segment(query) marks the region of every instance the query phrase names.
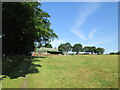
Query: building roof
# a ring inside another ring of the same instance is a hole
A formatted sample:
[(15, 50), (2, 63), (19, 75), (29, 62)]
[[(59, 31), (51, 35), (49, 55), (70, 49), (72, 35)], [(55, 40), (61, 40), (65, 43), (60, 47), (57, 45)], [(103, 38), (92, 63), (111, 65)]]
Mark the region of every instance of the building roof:
[(58, 49), (50, 48), (43, 47), (39, 48), (36, 48), (36, 51), (58, 51)]
[[(69, 51), (68, 54), (76, 54), (76, 52)], [(83, 54), (87, 52), (79, 52), (79, 54)]]

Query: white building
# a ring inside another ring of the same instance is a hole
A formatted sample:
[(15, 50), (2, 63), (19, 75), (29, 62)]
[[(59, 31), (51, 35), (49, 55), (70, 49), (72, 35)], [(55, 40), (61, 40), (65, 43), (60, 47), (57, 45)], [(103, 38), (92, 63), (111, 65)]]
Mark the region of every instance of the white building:
[[(66, 54), (71, 54), (75, 55), (77, 53), (75, 52), (70, 51)], [(79, 54), (86, 54), (86, 52), (79, 52)]]

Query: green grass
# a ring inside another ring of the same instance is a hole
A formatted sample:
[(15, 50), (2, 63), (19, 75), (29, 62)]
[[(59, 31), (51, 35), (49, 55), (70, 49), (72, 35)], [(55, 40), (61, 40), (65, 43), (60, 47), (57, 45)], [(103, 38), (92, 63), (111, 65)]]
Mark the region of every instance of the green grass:
[[(43, 66), (41, 67), (36, 66), (39, 72), (37, 73), (31, 73), (25, 75), (27, 76), (23, 77), (19, 77), (14, 79), (10, 79), (9, 77), (4, 78), (2, 81), (3, 88), (118, 88), (118, 56), (116, 55), (81, 55), (79, 56), (73, 55), (69, 56), (49, 56), (46, 58), (35, 58), (33, 59), (37, 61), (32, 62), (34, 63), (32, 64), (39, 65)], [(16, 66), (15, 68), (17, 68)]]

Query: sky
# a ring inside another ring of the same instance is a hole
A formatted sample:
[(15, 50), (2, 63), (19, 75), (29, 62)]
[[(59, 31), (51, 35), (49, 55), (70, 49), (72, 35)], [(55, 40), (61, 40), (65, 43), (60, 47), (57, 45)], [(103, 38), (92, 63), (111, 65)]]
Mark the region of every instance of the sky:
[(58, 36), (58, 39), (56, 39), (53, 41), (51, 43), (53, 47), (57, 47), (61, 44), (68, 42), (72, 45), (79, 43), (83, 45), (83, 47), (86, 46), (94, 46), (98, 47), (105, 48), (105, 54), (107, 54), (110, 52), (117, 52), (118, 50), (118, 3), (116, 2), (42, 2), (41, 10), (42, 9), (46, 12), (51, 16), (49, 19), (51, 23), (51, 27)]

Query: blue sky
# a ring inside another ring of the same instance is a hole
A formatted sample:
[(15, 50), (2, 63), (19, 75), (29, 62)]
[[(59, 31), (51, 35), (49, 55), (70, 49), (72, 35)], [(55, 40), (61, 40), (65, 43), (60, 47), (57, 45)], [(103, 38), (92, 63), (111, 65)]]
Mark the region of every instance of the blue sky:
[(115, 52), (118, 51), (118, 3), (116, 2), (44, 2), (43, 1), (41, 9), (42, 7), (43, 11), (45, 11), (49, 13), (51, 17), (49, 18), (52, 25), (51, 26), (51, 27), (58, 36), (60, 38), (53, 40), (55, 41), (51, 42), (52, 46), (55, 47), (59, 46), (61, 43), (65, 43), (68, 42), (72, 44), (70, 45), (73, 45), (77, 43), (79, 43), (83, 45), (83, 47), (86, 46), (93, 46), (105, 48), (105, 53), (107, 53), (115, 51)]

